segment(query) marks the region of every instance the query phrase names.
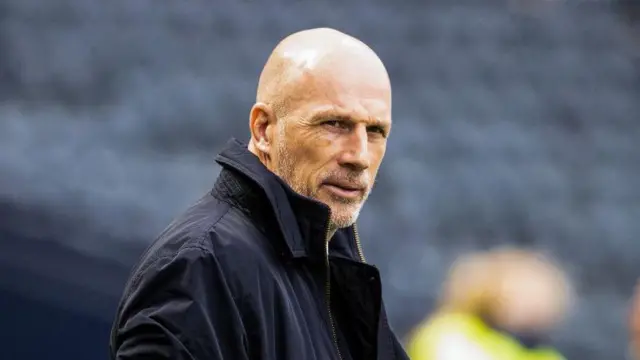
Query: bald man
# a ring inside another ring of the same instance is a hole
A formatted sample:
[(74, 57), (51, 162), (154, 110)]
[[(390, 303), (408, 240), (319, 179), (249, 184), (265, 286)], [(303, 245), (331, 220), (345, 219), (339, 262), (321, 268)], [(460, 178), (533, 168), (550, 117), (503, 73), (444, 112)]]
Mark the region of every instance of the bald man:
[(249, 115), (250, 140), (247, 145), (232, 139), (216, 159), (222, 169), (213, 189), (171, 224), (146, 252), (132, 274), (124, 293), (111, 334), (111, 357), (118, 360), (167, 359), (217, 359), (332, 360), (408, 359), (389, 325), (382, 300), (380, 275), (377, 269), (365, 262), (355, 222), (372, 188), (385, 151), (391, 125), (391, 89), (388, 75), (382, 62), (370, 48), (357, 39), (335, 30), (322, 28), (297, 32), (280, 42), (269, 58), (259, 79), (256, 102)]

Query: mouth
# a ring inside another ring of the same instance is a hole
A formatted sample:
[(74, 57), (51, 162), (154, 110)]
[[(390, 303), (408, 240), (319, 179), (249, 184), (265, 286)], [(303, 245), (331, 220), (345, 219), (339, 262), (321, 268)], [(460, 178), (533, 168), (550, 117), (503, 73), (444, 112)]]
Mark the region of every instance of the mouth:
[(365, 191), (365, 187), (344, 183), (328, 182), (321, 185), (333, 195), (340, 198), (346, 199), (353, 200), (361, 198)]

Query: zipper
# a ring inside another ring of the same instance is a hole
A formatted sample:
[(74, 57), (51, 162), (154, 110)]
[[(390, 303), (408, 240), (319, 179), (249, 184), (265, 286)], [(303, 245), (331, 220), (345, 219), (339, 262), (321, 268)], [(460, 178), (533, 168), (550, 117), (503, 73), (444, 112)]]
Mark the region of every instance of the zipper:
[(342, 358), (338, 341), (337, 336), (336, 328), (331, 309), (331, 271), (329, 257), (329, 244), (330, 240), (329, 235), (329, 224), (331, 217), (331, 211), (329, 211), (329, 219), (327, 222), (325, 234), (325, 251), (326, 267), (327, 271), (326, 276), (326, 300), (328, 312), (332, 333), (333, 340), (338, 354), (338, 358), (341, 360)]
[(356, 224), (353, 225), (353, 230), (355, 238), (357, 249), (358, 255), (361, 261), (361, 262), (366, 263), (366, 260), (364, 256), (360, 239)]

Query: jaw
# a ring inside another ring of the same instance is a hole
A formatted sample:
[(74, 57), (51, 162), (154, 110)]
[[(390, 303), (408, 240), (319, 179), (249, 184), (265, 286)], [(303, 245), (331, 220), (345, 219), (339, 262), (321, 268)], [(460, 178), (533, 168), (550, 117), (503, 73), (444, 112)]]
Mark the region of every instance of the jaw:
[(327, 205), (331, 208), (331, 222), (336, 229), (343, 228), (353, 225), (356, 221), (359, 215), (363, 203), (353, 203), (349, 204), (333, 202)]

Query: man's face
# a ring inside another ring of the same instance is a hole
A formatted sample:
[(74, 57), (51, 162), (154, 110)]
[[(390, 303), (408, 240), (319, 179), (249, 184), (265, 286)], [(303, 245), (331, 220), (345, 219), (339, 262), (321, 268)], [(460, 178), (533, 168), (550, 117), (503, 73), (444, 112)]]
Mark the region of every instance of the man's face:
[(320, 201), (329, 206), (331, 210), (331, 229), (346, 228), (354, 223), (373, 186), (377, 172), (385, 153), (387, 140), (391, 124), (390, 93), (379, 86), (363, 84), (352, 84), (347, 89), (344, 83), (331, 85), (328, 90), (321, 92), (310, 91), (295, 109), (284, 118), (279, 119), (274, 133), (273, 171), (282, 178), (298, 193)]
[(512, 264), (509, 274), (505, 275), (500, 289), (501, 293), (498, 299), (497, 320), (501, 325), (510, 330), (520, 332), (546, 332), (559, 322), (565, 309), (561, 304), (563, 298), (562, 289), (555, 278), (544, 268), (538, 265), (520, 264)]

